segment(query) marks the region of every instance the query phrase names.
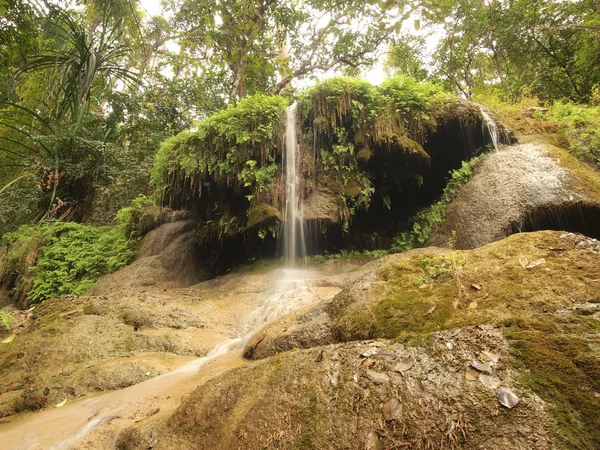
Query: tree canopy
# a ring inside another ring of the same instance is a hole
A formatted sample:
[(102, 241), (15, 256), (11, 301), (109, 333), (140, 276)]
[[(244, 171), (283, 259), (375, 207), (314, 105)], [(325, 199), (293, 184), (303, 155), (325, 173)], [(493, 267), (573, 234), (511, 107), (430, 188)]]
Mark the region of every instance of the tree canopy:
[(337, 0), (303, 0), (280, 2), (273, 0), (164, 0), (162, 15), (148, 17), (140, 0), (0, 0), (0, 203), (0, 228), (44, 217), (68, 217), (84, 221), (104, 220), (139, 193), (149, 193), (148, 170), (161, 142), (214, 113), (255, 93), (291, 95), (300, 81), (329, 74), (358, 75), (373, 67), (385, 67), (389, 74), (410, 75), (418, 80), (435, 82), (464, 97), (490, 91), (510, 101), (529, 94), (547, 102), (563, 100), (586, 104), (600, 101), (600, 3), (596, 0), (358, 0), (350, 3)]

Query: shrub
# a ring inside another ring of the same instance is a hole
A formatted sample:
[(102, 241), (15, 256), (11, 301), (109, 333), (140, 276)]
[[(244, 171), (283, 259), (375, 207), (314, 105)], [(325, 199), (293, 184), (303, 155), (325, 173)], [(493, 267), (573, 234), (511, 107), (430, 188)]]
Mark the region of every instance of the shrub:
[(440, 199), (427, 208), (420, 211), (412, 217), (412, 229), (408, 231), (402, 231), (395, 237), (391, 250), (394, 252), (400, 252), (424, 245), (429, 239), (435, 230), (437, 225), (445, 220), (447, 209), (449, 205), (456, 197), (459, 191), (470, 178), (475, 167), (487, 154), (483, 154), (468, 161), (463, 161), (462, 167), (451, 172), (451, 177)]
[(126, 265), (133, 256), (133, 241), (126, 238), (120, 228), (110, 227), (94, 227), (71, 222), (52, 222), (34, 226), (27, 225), (20, 227), (17, 231), (4, 236), (4, 241), (9, 245), (7, 255), (8, 265), (2, 270), (15, 272), (23, 279), (31, 279), (31, 289), (28, 296), (30, 303), (37, 303), (49, 298), (68, 294), (81, 295), (102, 276), (113, 272)]

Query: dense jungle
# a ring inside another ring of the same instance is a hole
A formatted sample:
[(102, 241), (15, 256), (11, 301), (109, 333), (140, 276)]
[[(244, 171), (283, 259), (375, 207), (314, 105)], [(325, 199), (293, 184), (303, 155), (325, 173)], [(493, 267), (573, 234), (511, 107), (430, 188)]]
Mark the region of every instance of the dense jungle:
[(600, 449), (600, 0), (288, 0), (0, 0), (0, 449), (366, 449)]

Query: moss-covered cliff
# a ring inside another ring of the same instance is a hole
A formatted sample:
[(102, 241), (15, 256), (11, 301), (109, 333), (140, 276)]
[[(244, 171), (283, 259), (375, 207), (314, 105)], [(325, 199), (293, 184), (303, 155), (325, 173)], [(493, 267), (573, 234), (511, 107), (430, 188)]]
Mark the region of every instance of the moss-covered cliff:
[[(410, 78), (392, 78), (377, 86), (353, 78), (333, 78), (308, 89), (298, 94), (298, 141), (300, 145), (300, 193), (305, 217), (314, 236), (307, 236), (313, 251), (333, 250), (343, 248), (378, 248), (389, 245), (395, 232), (409, 225), (408, 219), (419, 209), (437, 199), (445, 186), (449, 171), (460, 167), (462, 162), (482, 153), (492, 142), (479, 105), (459, 99), (428, 83), (418, 83)], [(198, 239), (205, 259), (220, 259), (231, 248), (236, 248), (235, 256), (216, 264), (224, 268), (252, 256), (274, 253), (284, 198), (282, 171), (283, 152), (284, 112), (291, 100), (260, 95), (247, 98), (198, 123), (195, 130), (182, 133), (164, 142), (157, 157), (152, 176), (164, 206), (193, 210), (199, 221)], [(501, 142), (513, 142), (512, 134), (498, 122)]]

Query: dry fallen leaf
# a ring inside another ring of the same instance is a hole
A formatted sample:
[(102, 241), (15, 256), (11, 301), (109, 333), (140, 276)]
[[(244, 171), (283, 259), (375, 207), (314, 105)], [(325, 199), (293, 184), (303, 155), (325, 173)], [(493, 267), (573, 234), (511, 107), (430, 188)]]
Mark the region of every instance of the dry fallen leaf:
[(436, 305), (435, 305), (431, 308), (424, 314), (425, 316), (428, 315), (432, 314), (436, 308)]
[(492, 365), (496, 364), (499, 360), (499, 356), (493, 353), (485, 351), (480, 352), (480, 357), (484, 363), (488, 363), (488, 364)]
[(536, 267), (545, 263), (547, 261), (543, 258), (542, 258), (531, 263), (526, 266), (527, 269), (531, 269)]
[(387, 374), (370, 370), (367, 370), (366, 373), (367, 378), (375, 384), (383, 384), (389, 382), (390, 380), (389, 376)]
[(521, 255), (519, 258), (519, 262), (522, 267), (525, 268), (529, 265), (529, 261), (526, 257)]
[(12, 334), (8, 336), (8, 337), (1, 341), (1, 343), (5, 344), (10, 343), (14, 340), (16, 336), (15, 334)]
[(385, 421), (390, 421), (400, 419), (402, 411), (402, 406), (399, 400), (394, 398), (388, 401), (383, 408), (383, 413)]
[(512, 408), (518, 404), (519, 399), (509, 388), (500, 387), (497, 391), (497, 396), (498, 400), (501, 404), (507, 408)]
[(400, 359), (394, 368), (394, 371), (399, 372), (404, 372), (412, 368), (415, 363), (415, 359), (411, 356), (407, 356), (407, 357)]
[(479, 373), (473, 369), (472, 368), (468, 368), (465, 374), (465, 379), (469, 381), (474, 381), (478, 380), (479, 376)]
[(489, 375), (481, 374), (479, 378), (480, 381), (483, 385), (492, 389), (497, 389), (500, 384), (500, 379), (496, 377)]
[(393, 361), (397, 359), (397, 356), (393, 354), (389, 353), (378, 353), (374, 355), (373, 356), (372, 358), (379, 360), (389, 361)]
[(361, 354), (359, 355), (364, 358), (368, 358), (376, 354), (378, 350), (377, 347), (372, 347), (368, 350), (366, 351)]
[(490, 366), (477, 362), (473, 362), (469, 365), (473, 368), (480, 372), (491, 374), (492, 372), (492, 370)]

